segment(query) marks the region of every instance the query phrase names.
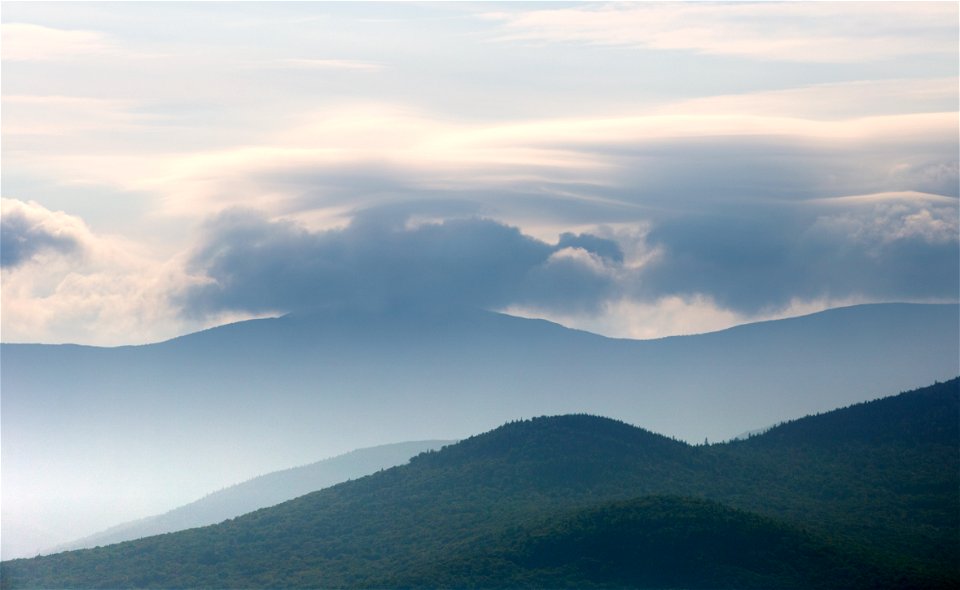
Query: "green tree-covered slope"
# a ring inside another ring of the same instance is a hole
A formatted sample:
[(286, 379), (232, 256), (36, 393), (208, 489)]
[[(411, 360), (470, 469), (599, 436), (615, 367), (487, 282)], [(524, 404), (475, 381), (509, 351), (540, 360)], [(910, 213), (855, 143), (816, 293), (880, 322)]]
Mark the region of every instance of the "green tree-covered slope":
[(878, 556), (851, 546), (840, 546), (801, 528), (708, 501), (670, 496), (648, 496), (630, 501), (609, 503), (564, 513), (536, 525), (512, 527), (473, 552), (446, 558), (412, 571), (402, 571), (375, 584), (382, 587), (549, 588), (758, 588), (868, 588), (881, 586), (897, 575)]
[[(72, 587), (242, 588), (599, 586), (604, 587), (844, 587), (951, 587), (960, 582), (957, 565), (958, 451), (958, 379), (943, 384), (782, 425), (761, 436), (729, 444), (693, 447), (614, 420), (578, 415), (518, 421), (435, 452), (419, 455), (409, 464), (311, 494), (213, 526), (95, 549), (2, 563), (3, 588)], [(638, 566), (636, 559), (657, 547), (672, 548), (659, 559)], [(624, 548), (622, 553), (599, 551), (601, 544)]]
[(262, 508), (268, 507), (341, 482), (365, 476), (380, 470), (402, 464), (421, 452), (438, 449), (454, 441), (431, 440), (427, 441), (413, 441), (360, 449), (341, 455), (302, 466), (268, 473), (207, 495), (195, 501), (162, 514), (119, 525), (96, 534), (67, 544), (56, 551), (94, 547), (212, 524)]

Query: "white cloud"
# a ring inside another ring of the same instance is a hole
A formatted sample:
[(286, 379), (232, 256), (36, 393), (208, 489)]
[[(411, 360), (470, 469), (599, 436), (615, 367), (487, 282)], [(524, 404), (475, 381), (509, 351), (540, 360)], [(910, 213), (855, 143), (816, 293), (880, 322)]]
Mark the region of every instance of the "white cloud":
[(957, 6), (949, 3), (874, 3), (868, 4), (824, 3), (619, 3), (555, 9), (488, 13), (485, 18), (502, 21), (504, 30), (499, 39), (504, 41), (563, 42), (634, 46), (662, 50), (689, 50), (706, 54), (729, 55), (765, 60), (837, 63), (888, 59), (903, 55), (956, 54)]
[(67, 30), (26, 23), (5, 23), (0, 26), (3, 44), (2, 61), (28, 61), (73, 60), (78, 58), (116, 53), (119, 49), (100, 32), (85, 30)]
[(158, 116), (137, 111), (139, 106), (135, 101), (91, 97), (19, 95), (4, 95), (2, 99), (4, 118), (3, 134), (7, 149), (11, 147), (11, 138), (15, 148), (17, 136), (63, 136), (83, 133), (89, 139), (89, 132), (112, 133), (144, 128), (159, 120)]
[(252, 64), (257, 67), (298, 69), (313, 70), (347, 70), (376, 71), (384, 69), (384, 64), (359, 60), (343, 59), (290, 58), (259, 62)]
[(548, 313), (532, 307), (514, 306), (507, 308), (503, 312), (516, 316), (551, 320), (569, 328), (579, 329), (616, 338), (640, 339), (644, 340), (705, 333), (727, 329), (747, 323), (789, 318), (815, 313), (837, 307), (877, 302), (864, 297), (855, 297), (809, 300), (794, 299), (784, 307), (755, 314), (737, 313), (718, 304), (706, 295), (669, 296), (649, 301), (641, 301), (625, 298), (605, 303), (598, 313)]
[(953, 198), (908, 191), (812, 200), (807, 203), (826, 205), (831, 212), (819, 216), (809, 232), (823, 232), (869, 245), (874, 256), (881, 256), (884, 246), (903, 240), (916, 240), (931, 244), (950, 244), (960, 241), (960, 201)]
[[(119, 236), (97, 234), (79, 217), (60, 211), (52, 211), (36, 203), (3, 198), (3, 208), (5, 259), (11, 256), (7, 247), (11, 240), (18, 240), (21, 257), (17, 264), (5, 264), (2, 271), (2, 306), (0, 310), (3, 342), (72, 342), (103, 345), (114, 345), (153, 341), (175, 336), (205, 326), (182, 319), (168, 303), (169, 289), (193, 280), (185, 274), (181, 259), (159, 260), (150, 255), (142, 245)], [(53, 239), (70, 247), (42, 247)], [(13, 231), (8, 223), (11, 219), (18, 220)], [(228, 316), (210, 319), (214, 324)], [(41, 242), (39, 246), (31, 246), (30, 241)]]
[[(169, 21), (157, 22), (148, 35), (130, 36), (131, 27), (85, 19), (69, 30), (22, 23), (3, 23), (4, 61), (17, 61), (15, 94), (3, 96), (4, 174), (20, 194), (67, 204), (78, 187), (76, 206), (91, 221), (113, 213), (104, 195), (137, 195), (130, 227), (151, 228), (162, 211), (164, 228), (177, 227), (163, 254), (135, 249), (133, 237), (161, 243), (159, 236), (105, 236), (81, 225), (82, 263), (66, 264), (62, 249), (43, 251), (47, 264), (4, 270), (4, 337), (111, 342), (151, 339), (179, 330), (175, 314), (158, 298), (163, 284), (190, 281), (167, 256), (198, 219), (240, 204), (299, 221), (314, 229), (342, 226), (356, 209), (404, 200), (442, 198), (470, 200), (476, 211), (550, 239), (573, 228), (622, 223), (627, 230), (737, 200), (779, 204), (822, 196), (869, 194), (811, 204), (805, 215), (823, 218), (818, 230), (852, 231), (877, 243), (918, 239), (940, 243), (957, 230), (952, 198), (957, 192), (957, 78), (937, 65), (915, 75), (948, 77), (909, 80), (905, 65), (882, 69), (894, 79), (870, 80), (877, 68), (790, 68), (804, 73), (684, 87), (683, 96), (701, 96), (705, 89), (781, 88), (799, 80), (847, 80), (793, 88), (675, 100), (651, 78), (651, 94), (627, 87), (614, 108), (591, 102), (543, 111), (562, 115), (521, 118), (496, 103), (569, 101), (573, 96), (548, 75), (523, 78), (532, 50), (505, 83), (489, 62), (475, 63), (478, 82), (490, 81), (490, 108), (471, 115), (460, 103), (462, 63), (422, 61), (416, 47), (379, 55), (349, 35), (311, 42), (308, 30), (264, 48), (251, 37), (198, 26), (169, 41), (153, 34)], [(501, 37), (534, 44), (561, 42), (620, 45), (766, 59), (827, 61), (858, 61), (934, 53), (955, 56), (957, 7), (949, 4), (667, 4), (566, 5), (542, 10), (500, 4)], [(612, 304), (593, 320), (601, 331), (617, 333), (619, 316), (631, 336), (716, 327), (744, 319), (684, 291), (684, 299)], [(172, 57), (143, 68), (127, 60), (134, 39)], [(659, 255), (639, 235), (624, 252), (635, 270)], [(551, 262), (609, 272), (576, 249), (556, 254)], [(414, 90), (378, 73), (394, 67), (432, 85)], [(677, 77), (702, 76), (713, 60)], [(327, 80), (351, 80), (326, 96)], [(425, 51), (452, 47), (424, 38)], [(148, 327), (151, 312), (162, 319), (163, 328)], [(900, 195), (924, 193), (922, 206)], [(501, 56), (517, 48), (485, 46)], [(600, 66), (586, 51), (582, 67)], [(557, 77), (576, 74), (576, 67), (558, 69)], [(95, 67), (72, 68), (78, 58)], [(399, 105), (432, 105), (428, 111)]]
[[(259, 143), (219, 150), (154, 153), (121, 153), (17, 154), (19, 169), (52, 170), (74, 182), (86, 182), (161, 195), (166, 212), (191, 216), (209, 214), (240, 203), (289, 214), (292, 201), (309, 191), (322, 195), (311, 203), (323, 203), (322, 192), (346, 190), (345, 179), (351, 173), (355, 206), (363, 206), (365, 198), (383, 199), (383, 194), (365, 194), (359, 179), (386, 183), (380, 190), (450, 190), (509, 189), (520, 185), (569, 186), (562, 198), (577, 200), (605, 199), (598, 191), (583, 190), (585, 186), (607, 187), (616, 185), (618, 172), (625, 164), (617, 149), (633, 149), (662, 140), (712, 138), (728, 143), (735, 138), (768, 138), (777, 145), (833, 153), (838, 149), (874, 151), (884, 146), (906, 153), (908, 145), (955, 144), (957, 113), (925, 113), (828, 120), (737, 114), (694, 115), (652, 114), (480, 124), (457, 123), (391, 107), (357, 107), (304, 116), (291, 128), (262, 137)], [(327, 206), (342, 207), (344, 203), (331, 199)], [(121, 116), (120, 121), (136, 122)]]
[(814, 199), (810, 199), (807, 203), (837, 207), (854, 205), (896, 202), (905, 203), (924, 204), (957, 205), (957, 199), (935, 194), (931, 194), (914, 191), (892, 191), (888, 192), (861, 195), (855, 195)]
[(700, 296), (687, 298), (673, 296), (650, 302), (641, 302), (629, 299), (623, 299), (605, 303), (598, 313), (573, 313), (561, 314), (554, 311), (548, 313), (532, 307), (512, 306), (503, 311), (508, 314), (523, 317), (546, 319), (574, 329), (579, 329), (616, 338), (651, 339), (713, 331), (727, 328), (744, 322), (743, 316), (718, 306), (707, 297)]
[(865, 80), (849, 82), (816, 84), (808, 86), (778, 90), (711, 96), (674, 102), (663, 106), (659, 111), (664, 114), (687, 115), (727, 115), (799, 118), (817, 120), (839, 120), (869, 116), (951, 111), (958, 102), (960, 78), (951, 78)]

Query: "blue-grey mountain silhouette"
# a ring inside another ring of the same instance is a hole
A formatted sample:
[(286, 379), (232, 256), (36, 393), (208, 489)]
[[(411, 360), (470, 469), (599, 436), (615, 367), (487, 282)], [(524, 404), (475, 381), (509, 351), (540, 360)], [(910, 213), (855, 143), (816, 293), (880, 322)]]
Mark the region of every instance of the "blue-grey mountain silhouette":
[[(482, 311), (339, 313), (304, 315), (241, 322), (150, 345), (111, 348), (65, 345), (3, 344), (2, 419), (5, 557), (17, 556), (11, 544), (24, 511), (53, 506), (90, 519), (32, 550), (49, 547), (132, 518), (117, 515), (119, 499), (153, 495), (148, 514), (169, 510), (213, 490), (267, 472), (362, 447), (423, 438), (458, 439), (513, 419), (540, 415), (584, 412), (612, 416), (690, 442), (725, 440), (752, 429), (866, 399), (876, 392), (910, 388), (959, 374), (958, 305), (879, 304), (848, 307), (797, 318), (747, 325), (709, 334), (644, 341), (607, 338), (550, 323)], [(37, 512), (27, 525), (45, 521)], [(62, 517), (46, 523), (63, 528)]]

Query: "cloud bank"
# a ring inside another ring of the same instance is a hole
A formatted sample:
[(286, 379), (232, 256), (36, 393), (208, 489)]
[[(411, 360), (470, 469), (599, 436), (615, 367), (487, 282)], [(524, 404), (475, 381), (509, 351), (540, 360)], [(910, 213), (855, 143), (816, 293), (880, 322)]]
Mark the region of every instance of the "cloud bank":
[(312, 232), (290, 221), (269, 221), (264, 215), (248, 210), (232, 210), (212, 218), (203, 229), (206, 237), (190, 259), (190, 271), (207, 277), (207, 282), (189, 287), (177, 298), (189, 314), (200, 314), (225, 310), (255, 312), (321, 310), (352, 308), (368, 310), (461, 307), (499, 308), (518, 301), (561, 309), (588, 307), (605, 298), (605, 294), (613, 285), (606, 273), (607, 266), (620, 264), (622, 255), (616, 242), (592, 235), (565, 234), (557, 244), (550, 244), (522, 234), (517, 228), (482, 218), (457, 218), (411, 225), (407, 214), (390, 214), (374, 209), (358, 213), (346, 228)]
[(12, 4), (5, 7), (3, 167), (6, 194), (24, 197), (3, 214), (3, 327), (6, 340), (76, 341), (96, 344), (146, 342), (239, 317), (328, 306), (468, 305), (514, 310), (618, 335), (667, 335), (840, 304), (895, 299), (956, 301), (958, 215), (957, 6), (944, 4), (710, 4), (428, 5), (391, 11), (359, 4), (243, 4), (226, 20), (215, 6), (135, 3), (113, 6), (109, 20), (81, 5)]
[(646, 271), (644, 288), (657, 296), (705, 294), (725, 308), (748, 314), (784, 308), (795, 300), (863, 298), (877, 301), (955, 298), (960, 288), (960, 235), (957, 200), (911, 192), (879, 198), (866, 197), (802, 203), (796, 206), (719, 209), (662, 222), (649, 233), (649, 240), (662, 256)]
[(646, 304), (671, 298), (706, 301), (745, 317), (789, 308), (799, 301), (828, 300), (954, 299), (960, 287), (960, 234), (957, 200), (914, 192), (812, 201), (778, 207), (766, 204), (660, 219), (626, 257), (626, 237), (600, 227), (593, 233), (561, 233), (554, 244), (522, 233), (519, 229), (488, 218), (450, 218), (414, 224), (404, 208), (371, 209), (357, 213), (345, 228), (318, 231), (249, 210), (232, 210), (212, 218), (205, 226), (204, 239), (191, 256), (188, 272), (203, 279), (178, 294), (177, 301), (189, 315), (229, 311), (256, 313), (350, 308), (371, 309), (431, 309), (441, 307), (536, 310), (563, 315), (593, 314), (626, 301)]
[(75, 334), (71, 339), (105, 344), (127, 342), (133, 333), (154, 334), (159, 321), (168, 336), (245, 317), (320, 310), (408, 310), (473, 307), (555, 319), (566, 324), (613, 335), (646, 337), (724, 327), (745, 321), (800, 313), (840, 304), (875, 301), (955, 301), (960, 288), (960, 209), (956, 198), (913, 192), (895, 192), (788, 202), (698, 202), (698, 212), (652, 211), (646, 224), (594, 225), (539, 238), (501, 220), (480, 217), (460, 201), (425, 201), (379, 206), (351, 213), (345, 227), (314, 229), (299, 220), (248, 209), (231, 209), (207, 219), (188, 253), (168, 260), (151, 259), (120, 238), (94, 233), (80, 218), (13, 199), (3, 199), (2, 236), (4, 334), (8, 341), (42, 340), (44, 334)]

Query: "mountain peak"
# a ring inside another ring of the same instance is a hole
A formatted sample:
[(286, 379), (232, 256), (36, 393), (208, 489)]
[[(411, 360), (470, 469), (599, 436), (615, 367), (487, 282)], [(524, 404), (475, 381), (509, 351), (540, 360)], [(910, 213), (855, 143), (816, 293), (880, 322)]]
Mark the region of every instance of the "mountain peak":
[(436, 453), (421, 455), (411, 462), (430, 468), (457, 468), (468, 464), (475, 481), (481, 484), (496, 472), (504, 486), (532, 485), (536, 487), (557, 486), (570, 490), (586, 491), (613, 473), (633, 470), (645, 473), (674, 471), (675, 477), (682, 478), (695, 451), (693, 447), (617, 420), (586, 414), (573, 414), (541, 417), (510, 422), (491, 431), (465, 439)]

